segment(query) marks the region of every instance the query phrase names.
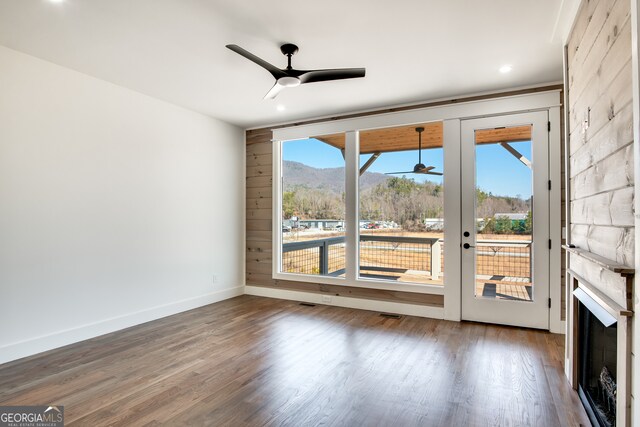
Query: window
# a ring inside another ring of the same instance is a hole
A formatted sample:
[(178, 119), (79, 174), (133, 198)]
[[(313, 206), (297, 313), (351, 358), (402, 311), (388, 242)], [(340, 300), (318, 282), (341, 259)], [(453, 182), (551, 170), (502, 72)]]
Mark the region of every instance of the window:
[(423, 124), (369, 131), (360, 133), (359, 209), (359, 278), (397, 282), (424, 283), (443, 285), (444, 210), (442, 128), (441, 121)]
[[(442, 121), (399, 127), (323, 135), (277, 143), (278, 187), (277, 216), (279, 223), (274, 225), (278, 230), (274, 271), (283, 279), (390, 289), (410, 289), (417, 285), (442, 288), (443, 283), (444, 229), (443, 144)], [(414, 168), (420, 162), (429, 164), (414, 173)], [(349, 208), (353, 214), (349, 223)]]
[(345, 269), (345, 162), (341, 148), (334, 146), (341, 143), (344, 148), (344, 134), (333, 139), (334, 145), (315, 138), (287, 141), (282, 144), (282, 153), (281, 242), (281, 272), (318, 276), (344, 277)]

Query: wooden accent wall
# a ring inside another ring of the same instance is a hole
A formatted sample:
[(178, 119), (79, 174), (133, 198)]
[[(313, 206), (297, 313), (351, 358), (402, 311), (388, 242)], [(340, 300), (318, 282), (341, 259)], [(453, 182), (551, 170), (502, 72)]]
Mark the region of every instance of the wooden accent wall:
[[(634, 223), (633, 200), (634, 196), (631, 40), (630, 2), (626, 0), (584, 0), (568, 42), (569, 149), (570, 203), (571, 210), (570, 221), (571, 243), (580, 248), (628, 266), (634, 266)], [(626, 307), (626, 301), (620, 300), (618, 290), (623, 284), (622, 278), (605, 273), (584, 258), (571, 254), (571, 270), (598, 286), (619, 304)]]
[(443, 307), (443, 296), (398, 291), (380, 290), (299, 282), (272, 279), (272, 129), (377, 114), (471, 101), (562, 89), (562, 86), (555, 85), (524, 90), (454, 99), (405, 107), (395, 108), (280, 125), (267, 128), (246, 131), (246, 243), (246, 285), (328, 294), (349, 297), (418, 304), (439, 307)]

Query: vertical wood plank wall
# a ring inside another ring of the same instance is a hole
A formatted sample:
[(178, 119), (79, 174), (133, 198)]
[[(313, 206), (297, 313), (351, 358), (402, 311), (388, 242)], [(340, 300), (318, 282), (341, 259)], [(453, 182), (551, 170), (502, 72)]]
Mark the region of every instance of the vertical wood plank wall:
[[(578, 247), (627, 265), (634, 266), (634, 220), (633, 203), (634, 191), (633, 146), (630, 4), (628, 0), (584, 0), (568, 43), (569, 107), (569, 143), (570, 201), (571, 213), (570, 222), (571, 242)], [(573, 269), (587, 280), (606, 287), (608, 278), (579, 257), (572, 255), (570, 262)], [(621, 305), (626, 306), (626, 301), (620, 301)]]
[[(349, 297), (408, 303), (443, 307), (443, 296), (405, 292), (308, 283), (272, 279), (272, 186), (273, 182), (272, 171), (272, 129), (317, 122), (404, 110), (469, 101), (561, 89), (561, 86), (549, 86), (539, 88), (450, 100), (405, 107), (337, 117), (333, 118), (294, 123), (268, 128), (250, 130), (246, 132), (246, 278), (246, 285), (344, 296)], [(561, 156), (561, 152), (554, 155)], [(564, 278), (564, 264), (562, 274)], [(564, 316), (564, 304), (562, 312)]]
[[(634, 267), (634, 191), (632, 73), (630, 0), (583, 0), (567, 43), (568, 89), (569, 134), (570, 222), (571, 243), (580, 248), (629, 266)], [(609, 272), (572, 253), (570, 261), (571, 269), (598, 287), (622, 306), (626, 307), (625, 286), (623, 278)]]

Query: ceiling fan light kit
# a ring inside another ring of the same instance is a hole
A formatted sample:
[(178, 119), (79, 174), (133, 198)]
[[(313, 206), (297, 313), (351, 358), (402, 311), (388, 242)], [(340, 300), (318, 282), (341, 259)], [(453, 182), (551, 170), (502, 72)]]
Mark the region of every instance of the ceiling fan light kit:
[(286, 76), (287, 77), (282, 77), (277, 80), (277, 83), (282, 86), (287, 87), (294, 87), (298, 86), (302, 83), (301, 82), (299, 78)]
[(298, 46), (290, 43), (282, 44), (280, 48), (283, 55), (287, 56), (287, 67), (284, 69), (280, 69), (235, 44), (226, 45), (227, 48), (233, 51), (266, 69), (275, 78), (276, 82), (263, 99), (274, 99), (284, 88), (295, 87), (307, 83), (356, 78), (360, 78), (365, 76), (365, 68), (326, 69), (312, 70), (297, 70), (292, 68), (291, 63), (291, 57), (299, 50)]

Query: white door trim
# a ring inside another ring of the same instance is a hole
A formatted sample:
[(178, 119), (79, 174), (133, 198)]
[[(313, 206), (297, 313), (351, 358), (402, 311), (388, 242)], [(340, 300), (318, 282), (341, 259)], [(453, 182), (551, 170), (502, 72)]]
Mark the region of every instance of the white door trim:
[(533, 193), (534, 194), (533, 213), (534, 222), (532, 252), (534, 302), (512, 301), (475, 297), (475, 248), (461, 249), (462, 319), (544, 329), (549, 329), (549, 274), (550, 270), (548, 241), (550, 237), (549, 216), (549, 191), (548, 187), (549, 175), (548, 163), (549, 159), (549, 132), (547, 126), (549, 119), (548, 110), (467, 120), (461, 122), (461, 159), (462, 231), (469, 231), (472, 236), (461, 240), (475, 245), (476, 224), (475, 213), (475, 130), (527, 124), (533, 124), (532, 133)]
[(445, 279), (444, 292), (444, 318), (448, 320), (461, 321), (461, 254), (459, 249), (461, 244), (461, 205), (460, 190), (461, 186), (460, 159), (460, 119), (452, 119), (443, 121), (444, 185), (444, 215), (445, 219), (444, 236), (445, 247), (444, 254), (444, 275)]
[(550, 290), (551, 306), (549, 316), (549, 330), (553, 333), (566, 334), (566, 325), (562, 318), (563, 309), (562, 304), (562, 259), (561, 242), (563, 237), (562, 226), (563, 211), (561, 198), (562, 186), (561, 132), (560, 107), (551, 107), (549, 111), (549, 121), (550, 125), (549, 140), (549, 179), (551, 183), (551, 189), (549, 195), (549, 217), (550, 237), (552, 241), (552, 247), (550, 253), (550, 270), (549, 274), (550, 280), (549, 286)]

